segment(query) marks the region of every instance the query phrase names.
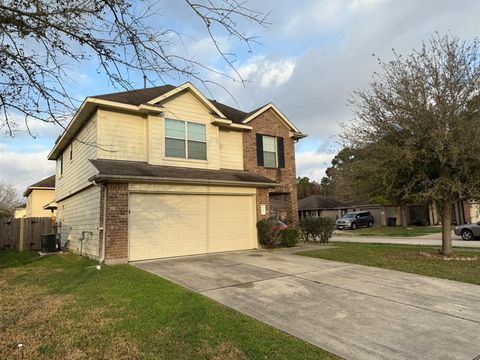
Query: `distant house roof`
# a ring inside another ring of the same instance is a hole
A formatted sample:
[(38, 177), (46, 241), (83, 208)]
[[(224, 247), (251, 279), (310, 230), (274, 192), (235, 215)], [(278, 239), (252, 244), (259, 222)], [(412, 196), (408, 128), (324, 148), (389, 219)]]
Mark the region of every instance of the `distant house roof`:
[(331, 198), (318, 195), (312, 195), (308, 197), (300, 200), (299, 199), (298, 208), (300, 210), (310, 210), (331, 209), (346, 208), (346, 205), (342, 202)]
[(15, 209), (19, 209), (26, 208), (27, 205), (28, 204), (24, 203), (20, 205), (15, 208)]
[(49, 203), (44, 206), (43, 205), (43, 209), (48, 210), (56, 210), (57, 208), (57, 203), (54, 201), (53, 201)]
[(27, 187), (26, 191), (24, 192), (24, 196), (27, 197), (32, 190), (37, 189), (55, 189), (55, 175), (51, 176), (31, 185)]
[(233, 170), (218, 170), (187, 168), (176, 167), (160, 165), (151, 165), (145, 162), (135, 161), (94, 159), (90, 160), (99, 173), (90, 179), (99, 182), (113, 180), (120, 180), (127, 181), (140, 180), (146, 182), (156, 182), (160, 183), (165, 182), (202, 183), (232, 184), (256, 187), (261, 186), (266, 187), (278, 185), (275, 181), (257, 174), (251, 173), (247, 171)]

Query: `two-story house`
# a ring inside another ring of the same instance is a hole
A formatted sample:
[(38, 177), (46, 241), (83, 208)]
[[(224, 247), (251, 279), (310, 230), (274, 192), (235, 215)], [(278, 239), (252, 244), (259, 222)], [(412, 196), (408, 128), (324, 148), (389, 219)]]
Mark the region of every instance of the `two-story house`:
[(57, 219), (62, 243), (72, 250), (109, 263), (245, 249), (258, 248), (256, 224), (259, 219), (275, 216), (285, 219), (294, 226), (298, 223), (294, 143), (305, 136), (272, 103), (247, 113), (208, 99), (190, 83), (176, 87), (169, 85), (126, 92), (89, 97), (85, 100), (50, 154), (49, 159), (57, 161), (56, 187)]
[(55, 175), (52, 175), (27, 187), (23, 195), (27, 199), (24, 216), (16, 215), (19, 217), (48, 217), (55, 216), (55, 211), (48, 207), (48, 206), (54, 202), (55, 196)]

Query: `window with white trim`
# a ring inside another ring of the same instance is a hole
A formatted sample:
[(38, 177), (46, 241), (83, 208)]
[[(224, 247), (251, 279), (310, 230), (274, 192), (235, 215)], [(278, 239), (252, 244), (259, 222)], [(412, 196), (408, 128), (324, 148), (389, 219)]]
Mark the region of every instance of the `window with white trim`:
[(57, 172), (60, 177), (63, 173), (63, 154), (61, 155), (57, 158)]
[(169, 119), (165, 119), (165, 156), (169, 157), (199, 160), (207, 160), (206, 145), (206, 129), (205, 125), (196, 123), (179, 120)]
[(263, 148), (263, 152), (264, 166), (273, 168), (278, 167), (277, 144), (277, 138), (272, 136), (267, 136), (263, 135), (262, 138)]

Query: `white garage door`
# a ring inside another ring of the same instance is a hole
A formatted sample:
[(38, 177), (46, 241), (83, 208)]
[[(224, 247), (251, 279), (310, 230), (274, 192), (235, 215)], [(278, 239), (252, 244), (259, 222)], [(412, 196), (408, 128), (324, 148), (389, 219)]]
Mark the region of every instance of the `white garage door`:
[(254, 196), (214, 195), (144, 194), (134, 193), (129, 196), (129, 260), (139, 260), (227, 251), (257, 248), (256, 240)]

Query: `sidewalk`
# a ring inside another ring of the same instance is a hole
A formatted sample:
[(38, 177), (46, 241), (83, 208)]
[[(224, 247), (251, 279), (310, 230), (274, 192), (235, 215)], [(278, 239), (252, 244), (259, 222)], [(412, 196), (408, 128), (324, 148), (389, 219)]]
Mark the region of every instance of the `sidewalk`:
[[(441, 246), (441, 233), (436, 233), (414, 237), (382, 237), (360, 236), (350, 235), (352, 236), (344, 236), (334, 235), (331, 241), (360, 243), (373, 243), (396, 244), (426, 245), (437, 246)], [(463, 247), (480, 248), (480, 240), (466, 241), (462, 240), (460, 237), (456, 236), (452, 232), (452, 243), (453, 247)]]

